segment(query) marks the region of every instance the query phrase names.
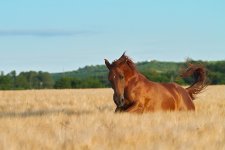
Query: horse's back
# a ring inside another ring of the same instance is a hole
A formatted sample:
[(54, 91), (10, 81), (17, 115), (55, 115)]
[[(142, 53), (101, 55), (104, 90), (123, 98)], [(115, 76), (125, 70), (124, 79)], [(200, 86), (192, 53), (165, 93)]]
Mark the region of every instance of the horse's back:
[(179, 98), (175, 91), (175, 85), (173, 84), (168, 83), (164, 83), (150, 82), (149, 85), (150, 83), (149, 87), (151, 87), (151, 89), (148, 93), (148, 95), (150, 95), (153, 105), (154, 103), (153, 109), (156, 110), (176, 110), (177, 105), (175, 99)]
[(174, 99), (177, 111), (178, 110), (194, 110), (195, 108), (194, 104), (190, 96), (186, 90), (186, 89), (176, 83), (162, 83), (163, 86), (170, 92)]

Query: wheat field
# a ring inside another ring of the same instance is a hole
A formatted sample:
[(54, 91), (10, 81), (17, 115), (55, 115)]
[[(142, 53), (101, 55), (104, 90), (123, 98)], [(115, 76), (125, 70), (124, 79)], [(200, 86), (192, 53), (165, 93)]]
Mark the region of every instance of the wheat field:
[(0, 91), (0, 150), (37, 149), (52, 149), (56, 150), (61, 149), (81, 149), (85, 150), (92, 149), (102, 150), (109, 149), (139, 149), (143, 150), (148, 149), (217, 149), (225, 149), (225, 86), (209, 86), (204, 92), (200, 94), (194, 102), (196, 106), (196, 112), (161, 112), (147, 113), (142, 115), (123, 113), (114, 113), (115, 106), (112, 99), (113, 90), (109, 89), (87, 89), (65, 90), (39, 90), (17, 91)]

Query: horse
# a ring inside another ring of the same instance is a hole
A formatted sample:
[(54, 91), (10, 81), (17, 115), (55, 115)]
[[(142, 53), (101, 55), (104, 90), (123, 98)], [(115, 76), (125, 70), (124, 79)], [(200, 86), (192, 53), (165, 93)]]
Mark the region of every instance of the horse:
[(186, 110), (195, 111), (195, 106), (193, 102), (197, 94), (198, 94), (207, 86), (206, 81), (206, 69), (201, 65), (196, 65), (190, 64), (188, 68), (184, 71), (181, 77), (185, 78), (186, 77), (193, 76), (194, 80), (193, 84), (186, 88), (183, 87), (175, 83), (162, 83), (154, 82), (149, 80), (137, 70), (135, 65), (133, 61), (124, 53), (119, 59), (114, 61), (111, 63), (105, 58), (105, 64), (109, 71), (108, 78), (114, 92), (113, 97), (114, 102), (117, 106), (114, 112), (130, 112), (139, 113), (159, 111), (177, 111)]

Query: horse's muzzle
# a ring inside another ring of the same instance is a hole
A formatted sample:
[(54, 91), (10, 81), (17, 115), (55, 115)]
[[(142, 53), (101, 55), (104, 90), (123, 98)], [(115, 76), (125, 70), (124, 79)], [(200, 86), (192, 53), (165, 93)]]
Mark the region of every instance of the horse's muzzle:
[(119, 102), (118, 105), (119, 103), (118, 107), (123, 107), (125, 105), (125, 101), (124, 96), (120, 96), (119, 98)]
[(125, 104), (125, 99), (123, 95), (121, 96), (117, 96), (114, 92), (113, 99), (114, 101), (118, 108), (119, 107), (123, 107)]

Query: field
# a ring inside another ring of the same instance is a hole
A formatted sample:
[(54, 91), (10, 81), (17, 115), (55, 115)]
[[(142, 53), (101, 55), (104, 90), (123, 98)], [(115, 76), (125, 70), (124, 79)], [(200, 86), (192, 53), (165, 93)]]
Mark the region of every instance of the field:
[(114, 112), (115, 106), (112, 100), (112, 89), (107, 89), (51, 90), (6, 91), (0, 91), (0, 150), (35, 149), (82, 149), (86, 150), (91, 149), (138, 149), (142, 150), (147, 149), (216, 149), (225, 149), (225, 86), (209, 86), (204, 92), (200, 94), (194, 102), (196, 106), (196, 112), (161, 112), (149, 113), (141, 115), (124, 113), (116, 114)]

